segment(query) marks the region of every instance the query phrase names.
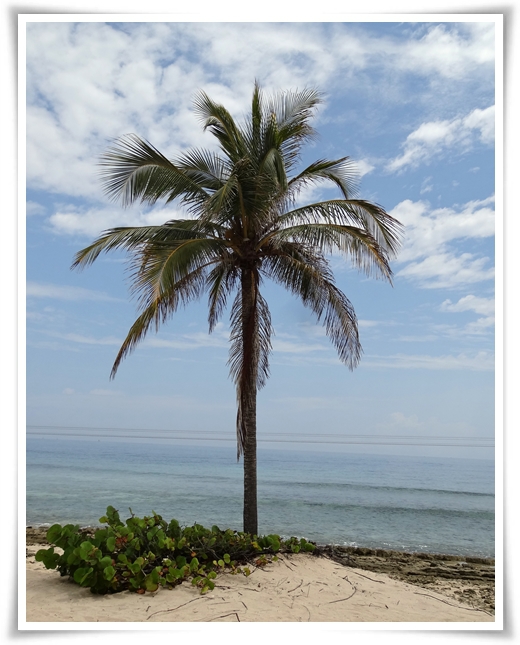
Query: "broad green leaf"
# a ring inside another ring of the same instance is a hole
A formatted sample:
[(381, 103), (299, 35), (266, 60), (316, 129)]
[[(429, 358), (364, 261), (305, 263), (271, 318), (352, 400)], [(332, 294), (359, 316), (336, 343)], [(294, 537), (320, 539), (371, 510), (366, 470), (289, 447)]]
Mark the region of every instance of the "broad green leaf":
[(144, 583), (145, 589), (150, 592), (154, 592), (158, 589), (159, 585), (158, 581), (154, 581), (151, 575), (150, 575), (145, 578)]
[(107, 547), (109, 551), (113, 552), (115, 550), (116, 546), (116, 541), (115, 537), (109, 537), (106, 542)]
[(87, 568), (80, 568), (76, 570), (73, 577), (76, 583), (80, 584), (82, 586), (88, 586), (89, 577), (93, 572), (93, 567)]
[(62, 526), (58, 524), (54, 524), (47, 530), (46, 537), (47, 541), (51, 544), (55, 543), (57, 539), (61, 537), (63, 531)]

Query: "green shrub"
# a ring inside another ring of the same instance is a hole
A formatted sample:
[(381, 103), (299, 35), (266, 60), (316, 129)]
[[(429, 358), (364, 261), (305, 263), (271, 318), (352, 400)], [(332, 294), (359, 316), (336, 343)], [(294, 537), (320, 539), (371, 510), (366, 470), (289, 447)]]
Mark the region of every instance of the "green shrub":
[[(78, 584), (98, 594), (112, 593), (128, 590), (140, 593), (156, 591), (160, 586), (172, 588), (188, 579), (204, 593), (215, 588), (214, 580), (218, 572), (227, 571), (249, 575), (251, 570), (245, 564), (253, 563), (257, 566), (264, 566), (280, 552), (314, 552), (316, 544), (293, 537), (286, 541), (275, 535), (259, 537), (229, 529), (222, 531), (215, 525), (210, 530), (198, 524), (182, 528), (174, 518), (168, 523), (153, 511), (150, 517), (138, 518), (130, 510), (131, 516), (123, 523), (116, 508), (109, 506), (106, 513), (99, 521), (106, 526), (97, 530), (91, 536), (73, 524), (51, 526), (47, 532), (47, 540), (51, 546), (36, 553), (36, 560), (42, 562), (47, 569), (57, 569), (62, 576), (68, 575)], [(55, 546), (64, 550), (61, 555), (55, 552)]]

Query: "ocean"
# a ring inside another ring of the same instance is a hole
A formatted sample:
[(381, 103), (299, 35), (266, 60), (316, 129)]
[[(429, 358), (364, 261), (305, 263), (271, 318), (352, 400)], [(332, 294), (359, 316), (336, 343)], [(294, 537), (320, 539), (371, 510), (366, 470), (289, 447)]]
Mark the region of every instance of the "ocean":
[[(494, 461), (488, 460), (400, 456), (258, 449), (258, 467), (259, 533), (276, 533), (284, 537), (297, 536), (323, 544), (336, 544), (411, 551), (494, 558), (495, 525)], [(242, 530), (242, 460), (238, 464), (234, 447), (193, 446), (170, 443), (124, 443), (120, 441), (37, 438), (28, 437), (26, 465), (26, 523), (33, 526), (57, 523), (96, 526), (109, 504), (118, 509), (123, 519), (130, 516), (129, 508), (139, 517), (155, 511), (168, 521), (174, 517), (183, 525), (199, 524)]]

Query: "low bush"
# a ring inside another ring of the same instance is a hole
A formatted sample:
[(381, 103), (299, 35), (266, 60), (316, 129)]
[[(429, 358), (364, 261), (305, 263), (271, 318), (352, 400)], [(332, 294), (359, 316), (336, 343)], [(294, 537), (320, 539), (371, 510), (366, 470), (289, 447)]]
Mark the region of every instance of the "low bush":
[[(215, 525), (210, 530), (198, 524), (182, 528), (174, 518), (169, 522), (153, 511), (150, 517), (138, 518), (130, 510), (131, 516), (124, 523), (115, 507), (109, 506), (106, 513), (99, 521), (106, 526), (97, 530), (91, 535), (72, 524), (51, 526), (47, 532), (47, 540), (51, 546), (36, 553), (36, 560), (42, 562), (47, 569), (57, 569), (62, 576), (68, 575), (78, 584), (98, 594), (114, 593), (126, 590), (142, 593), (156, 591), (160, 586), (172, 588), (188, 579), (204, 593), (215, 588), (214, 580), (219, 572), (228, 571), (232, 573), (251, 574), (248, 565), (263, 566), (276, 558), (278, 552), (314, 552), (316, 545), (304, 539), (292, 538), (283, 541), (277, 534), (259, 537), (229, 529), (222, 531)], [(55, 552), (55, 547), (62, 549), (62, 554)]]

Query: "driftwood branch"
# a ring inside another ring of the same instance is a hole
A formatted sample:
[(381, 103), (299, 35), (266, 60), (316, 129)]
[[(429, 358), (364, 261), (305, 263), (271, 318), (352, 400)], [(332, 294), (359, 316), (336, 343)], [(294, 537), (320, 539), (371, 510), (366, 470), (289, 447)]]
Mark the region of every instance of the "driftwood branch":
[(237, 612), (236, 611), (234, 612), (230, 612), (226, 614), (214, 617), (214, 618), (208, 620), (207, 622), (211, 622), (220, 618), (224, 618), (231, 615), (235, 615), (237, 619), (238, 622), (241, 622), (239, 616)]
[(414, 594), (419, 595), (426, 596), (444, 603), (450, 606), (463, 609), (470, 611), (482, 612), (492, 616), (494, 615), (482, 609), (476, 608), (465, 607), (461, 605), (448, 602), (448, 601), (438, 598), (429, 594), (418, 592), (414, 592)]
[(303, 578), (298, 585), (292, 589), (287, 591), (287, 593), (291, 593), (291, 592), (296, 590), (297, 589), (302, 586), (303, 582)]
[[(371, 581), (382, 584), (385, 584), (385, 582), (380, 580), (376, 580), (369, 577), (363, 574), (361, 574), (357, 572), (352, 572)], [(343, 578), (346, 579), (346, 576)]]
[(164, 610), (160, 610), (148, 616), (146, 620), (148, 620), (153, 616), (162, 613), (166, 613), (174, 611), (191, 603), (199, 600), (203, 599), (202, 595), (201, 597), (193, 599), (176, 607), (170, 609)]
[(339, 599), (325, 603), (326, 604), (332, 604), (348, 600), (354, 596), (357, 591), (357, 589), (355, 586), (354, 589), (353, 593), (349, 596), (345, 598)]

